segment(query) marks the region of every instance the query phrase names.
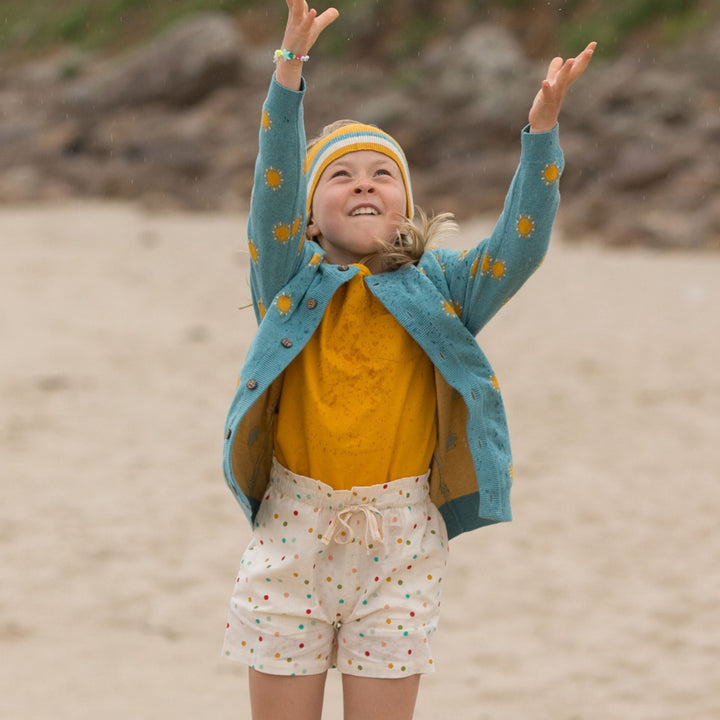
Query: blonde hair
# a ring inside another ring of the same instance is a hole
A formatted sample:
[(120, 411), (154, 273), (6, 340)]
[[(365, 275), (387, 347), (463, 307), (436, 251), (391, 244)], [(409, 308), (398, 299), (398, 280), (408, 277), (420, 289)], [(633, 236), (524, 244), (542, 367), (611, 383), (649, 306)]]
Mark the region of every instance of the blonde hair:
[[(410, 264), (417, 264), (425, 250), (437, 244), (441, 237), (457, 231), (457, 226), (452, 213), (441, 213), (430, 217), (420, 208), (415, 206), (420, 223), (416, 223), (404, 216), (399, 221), (396, 237), (389, 241), (377, 239), (377, 251), (363, 260), (377, 258), (383, 271), (395, 270)], [(307, 145), (308, 152), (317, 144), (340, 129), (352, 125), (358, 125), (354, 120), (342, 119), (325, 126), (319, 135), (311, 139)], [(311, 213), (307, 216), (309, 222)]]

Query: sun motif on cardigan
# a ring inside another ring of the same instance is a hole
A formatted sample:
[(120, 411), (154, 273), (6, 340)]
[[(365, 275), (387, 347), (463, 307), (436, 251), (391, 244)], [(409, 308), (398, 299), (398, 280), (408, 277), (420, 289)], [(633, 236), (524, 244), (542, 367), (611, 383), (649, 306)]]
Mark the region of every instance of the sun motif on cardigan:
[(535, 221), (532, 216), (526, 214), (522, 214), (517, 217), (516, 229), (519, 236), (523, 238), (529, 238), (534, 234), (536, 226)]
[(275, 191), (279, 190), (282, 187), (284, 180), (282, 171), (271, 166), (266, 169), (264, 175), (267, 186), (271, 189)]
[(279, 222), (275, 224), (272, 230), (273, 238), (281, 244), (286, 244), (289, 240), (292, 234), (290, 226), (284, 223)]
[(546, 186), (550, 186), (555, 184), (558, 181), (561, 174), (561, 168), (557, 162), (551, 162), (546, 164), (541, 172), (541, 179)]
[(256, 265), (259, 261), (259, 252), (257, 244), (252, 240), (248, 240), (248, 251), (252, 262)]
[(294, 305), (294, 301), (291, 294), (288, 292), (283, 292), (276, 297), (273, 304), (279, 314), (283, 316), (289, 315)]

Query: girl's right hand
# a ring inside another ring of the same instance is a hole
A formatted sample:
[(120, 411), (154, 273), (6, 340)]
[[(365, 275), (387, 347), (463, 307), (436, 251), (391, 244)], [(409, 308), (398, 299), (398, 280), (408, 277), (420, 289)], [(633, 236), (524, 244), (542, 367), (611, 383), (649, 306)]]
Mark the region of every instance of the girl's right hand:
[[(319, 15), (315, 9), (309, 9), (306, 0), (286, 0), (289, 12), (282, 47), (297, 55), (307, 55), (319, 36), (340, 15), (335, 8), (328, 8)], [(279, 83), (291, 89), (299, 90), (302, 73), (302, 62), (295, 60), (287, 60), (279, 59), (277, 63), (276, 78)]]

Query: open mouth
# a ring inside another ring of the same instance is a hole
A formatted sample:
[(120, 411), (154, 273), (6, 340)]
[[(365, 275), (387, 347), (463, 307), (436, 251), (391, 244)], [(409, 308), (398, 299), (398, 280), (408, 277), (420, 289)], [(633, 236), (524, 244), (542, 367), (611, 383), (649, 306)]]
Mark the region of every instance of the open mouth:
[(368, 206), (362, 206), (352, 211), (351, 216), (353, 217), (365, 215), (376, 216), (380, 214), (378, 210), (372, 207)]

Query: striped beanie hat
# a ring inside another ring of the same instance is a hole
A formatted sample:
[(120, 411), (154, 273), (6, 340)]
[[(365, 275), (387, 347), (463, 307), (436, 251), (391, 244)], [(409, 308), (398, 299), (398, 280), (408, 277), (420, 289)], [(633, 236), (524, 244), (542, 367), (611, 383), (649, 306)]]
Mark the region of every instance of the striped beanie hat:
[(307, 180), (307, 211), (310, 215), (314, 194), (321, 175), (330, 163), (351, 152), (369, 150), (381, 153), (392, 159), (400, 170), (407, 198), (406, 213), (408, 219), (412, 219), (414, 212), (414, 205), (408, 165), (405, 155), (400, 145), (391, 136), (375, 126), (358, 123), (351, 123), (335, 130), (312, 145), (307, 154), (305, 162), (305, 172)]

